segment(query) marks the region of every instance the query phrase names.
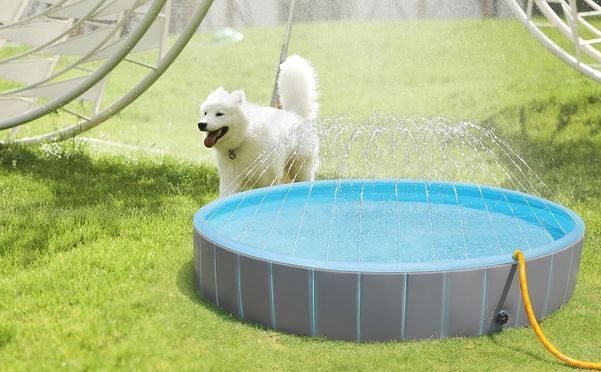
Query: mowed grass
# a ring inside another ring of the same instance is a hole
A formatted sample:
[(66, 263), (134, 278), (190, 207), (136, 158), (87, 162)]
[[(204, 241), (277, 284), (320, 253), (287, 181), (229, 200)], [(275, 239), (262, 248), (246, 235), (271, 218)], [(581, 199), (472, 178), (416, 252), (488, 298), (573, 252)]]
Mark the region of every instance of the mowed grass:
[[(342, 115), (354, 118), (392, 114), (404, 116), (442, 116), (456, 120), (482, 120), (504, 108), (522, 105), (527, 102), (552, 100), (567, 101), (586, 91), (600, 93), (599, 85), (582, 77), (543, 49), (518, 23), (510, 20), (471, 21), (350, 22), (295, 25), (289, 52), (303, 55), (314, 64), (320, 79), (321, 117), (337, 117)], [(241, 88), (245, 90), (250, 101), (266, 105), (270, 102), (283, 28), (246, 30), (243, 42), (225, 46), (214, 46), (207, 35), (198, 38), (189, 44), (173, 67), (145, 95), (115, 118), (87, 135), (164, 151), (189, 160), (210, 160), (210, 153), (204, 148), (196, 127), (200, 104), (209, 92), (221, 85), (230, 90)]]
[[(565, 369), (541, 347), (530, 329), (511, 330), (489, 336), (440, 340), (359, 344), (294, 336), (264, 329), (232, 318), (199, 298), (193, 290), (191, 217), (195, 210), (217, 196), (218, 177), (214, 166), (197, 161), (210, 158), (196, 129), (197, 104), (213, 87), (245, 88), (250, 100), (268, 103), (282, 29), (248, 29), (243, 43), (220, 48), (211, 45), (208, 36), (197, 37), (159, 83), (120, 115), (87, 135), (166, 151), (170, 157), (156, 157), (140, 153), (115, 155), (67, 143), (26, 149), (0, 148), (0, 370), (72, 369), (133, 370), (261, 369), (290, 370), (336, 369), (351, 370), (548, 370)], [(297, 25), (290, 50), (313, 60), (321, 76), (322, 116), (363, 118), (374, 115), (443, 116), (456, 120), (473, 119), (502, 133), (561, 200), (582, 216), (588, 229), (576, 292), (567, 305), (544, 321), (543, 327), (549, 338), (568, 354), (585, 359), (601, 359), (601, 159), (599, 108), (600, 87), (556, 60), (512, 20), (389, 23), (333, 23)]]
[[(320, 79), (321, 116), (363, 118), (368, 116), (394, 114), (404, 116), (442, 116), (456, 120), (466, 119), (480, 121), (504, 109), (534, 102), (566, 102), (579, 98), (584, 91), (598, 96), (599, 85), (566, 66), (537, 43), (518, 22), (511, 20), (465, 20), (459, 21), (353, 22), (298, 24), (294, 26), (289, 51), (306, 57), (314, 64)], [(110, 120), (85, 135), (91, 137), (140, 147), (140, 152), (154, 154), (161, 152), (192, 161), (212, 160), (211, 152), (205, 149), (196, 126), (201, 101), (216, 87), (222, 86), (230, 90), (243, 88), (250, 101), (263, 105), (270, 102), (284, 28), (242, 30), (244, 37), (242, 42), (226, 45), (214, 45), (211, 35), (199, 35), (192, 40), (169, 70), (138, 100)], [(110, 78), (104, 103), (108, 104), (142, 78), (147, 71), (133, 64), (122, 64)], [(72, 117), (66, 114), (51, 116), (34, 125), (32, 133), (39, 131), (38, 127), (58, 127), (75, 122)], [(100, 146), (100, 150), (117, 151), (117, 147)], [(149, 54), (140, 57), (149, 63), (153, 62)], [(22, 130), (21, 135), (29, 134), (28, 130)]]

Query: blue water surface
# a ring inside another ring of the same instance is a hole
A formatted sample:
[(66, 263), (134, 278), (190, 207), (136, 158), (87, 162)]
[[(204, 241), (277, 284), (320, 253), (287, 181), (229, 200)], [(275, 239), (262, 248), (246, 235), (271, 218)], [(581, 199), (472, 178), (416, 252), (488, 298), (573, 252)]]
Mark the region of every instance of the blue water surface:
[(510, 260), (514, 249), (521, 249), (531, 256), (544, 254), (568, 245), (581, 238), (584, 232), (584, 225), (578, 216), (562, 206), (527, 194), (486, 186), (437, 182), (352, 180), (284, 185), (245, 192), (209, 203), (196, 214), (194, 222), (196, 228), (209, 239), (221, 245), (246, 254), (263, 256), (267, 259), (295, 264), (322, 262), (323, 266), (338, 269), (348, 267), (369, 269), (377, 266), (432, 269), (441, 268), (463, 268), (480, 265), (491, 265)]

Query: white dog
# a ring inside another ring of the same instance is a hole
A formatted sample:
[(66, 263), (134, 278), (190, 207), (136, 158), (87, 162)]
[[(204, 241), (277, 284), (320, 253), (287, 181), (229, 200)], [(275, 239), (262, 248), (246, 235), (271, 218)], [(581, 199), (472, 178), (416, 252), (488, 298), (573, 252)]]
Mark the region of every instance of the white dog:
[(318, 140), (313, 124), (318, 112), (317, 93), (317, 80), (314, 70), (308, 61), (296, 55), (288, 57), (281, 65), (278, 80), (278, 94), (282, 109), (257, 106), (246, 101), (245, 93), (240, 89), (230, 93), (221, 87), (212, 92), (201, 106), (201, 118), (198, 124), (199, 130), (207, 133), (204, 143), (207, 148), (214, 148), (220, 177), (220, 193), (222, 197), (247, 189), (294, 181), (313, 181), (318, 167)]

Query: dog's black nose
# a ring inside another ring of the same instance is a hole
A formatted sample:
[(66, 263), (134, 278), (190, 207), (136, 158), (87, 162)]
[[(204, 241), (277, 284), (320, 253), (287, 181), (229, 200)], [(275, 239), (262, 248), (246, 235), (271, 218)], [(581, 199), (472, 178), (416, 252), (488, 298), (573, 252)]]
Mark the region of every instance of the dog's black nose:
[(199, 130), (202, 131), (206, 131), (207, 125), (207, 123), (199, 122), (198, 125)]

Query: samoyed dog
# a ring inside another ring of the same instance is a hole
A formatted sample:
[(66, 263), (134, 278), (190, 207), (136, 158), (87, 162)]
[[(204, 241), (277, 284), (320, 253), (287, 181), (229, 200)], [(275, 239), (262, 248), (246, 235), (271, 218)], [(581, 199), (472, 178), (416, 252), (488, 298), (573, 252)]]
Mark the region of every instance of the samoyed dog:
[(243, 90), (227, 91), (221, 87), (212, 92), (201, 105), (201, 118), (198, 123), (199, 130), (206, 133), (204, 145), (215, 150), (220, 180), (220, 195), (224, 197), (243, 190), (283, 183), (299, 181), (313, 181), (318, 167), (318, 151), (319, 143), (314, 125), (318, 110), (317, 95), (317, 77), (313, 68), (308, 61), (294, 54), (281, 63), (277, 83), (278, 96), (282, 109), (258, 106), (247, 101)]

